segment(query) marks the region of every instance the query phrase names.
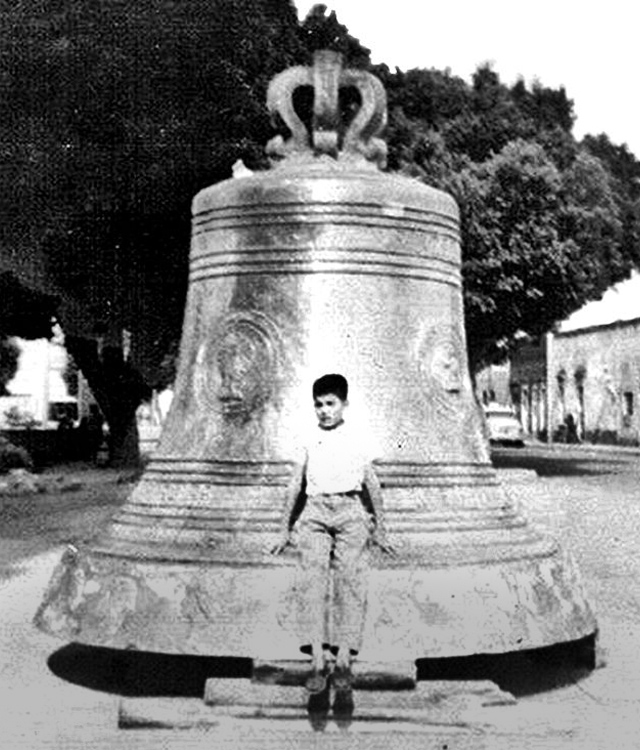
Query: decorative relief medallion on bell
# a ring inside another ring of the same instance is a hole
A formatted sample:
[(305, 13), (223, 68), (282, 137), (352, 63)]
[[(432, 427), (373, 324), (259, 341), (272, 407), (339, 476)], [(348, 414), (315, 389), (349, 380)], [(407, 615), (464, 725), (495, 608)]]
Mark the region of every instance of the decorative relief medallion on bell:
[(263, 409), (268, 402), (274, 400), (280, 392), (279, 386), (284, 376), (286, 357), (278, 328), (269, 317), (255, 310), (231, 313), (223, 320), (219, 337), (204, 340), (198, 347), (193, 377), (197, 400), (230, 421), (247, 422)]

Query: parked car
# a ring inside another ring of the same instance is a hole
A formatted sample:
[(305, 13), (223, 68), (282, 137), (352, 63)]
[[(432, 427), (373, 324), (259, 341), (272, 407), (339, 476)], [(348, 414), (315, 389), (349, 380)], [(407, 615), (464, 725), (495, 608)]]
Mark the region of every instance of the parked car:
[(509, 445), (517, 447), (524, 447), (525, 441), (525, 434), (521, 424), (513, 410), (510, 407), (497, 404), (488, 404), (484, 409), (489, 440), (492, 445)]

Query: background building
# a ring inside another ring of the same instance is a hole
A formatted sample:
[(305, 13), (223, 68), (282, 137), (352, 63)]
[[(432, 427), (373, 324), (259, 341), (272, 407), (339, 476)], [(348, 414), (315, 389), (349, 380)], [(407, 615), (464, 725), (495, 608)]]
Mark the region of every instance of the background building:
[(65, 348), (62, 332), (58, 330), (51, 340), (41, 339), (30, 341), (15, 339), (20, 349), (19, 365), (15, 377), (9, 382), (7, 389), (11, 395), (0, 398), (0, 426), (7, 426), (7, 412), (11, 410), (22, 415), (43, 427), (57, 427), (60, 419), (67, 415), (75, 422), (79, 419), (77, 399), (69, 393), (68, 385), (64, 378), (68, 363), (68, 356)]
[(503, 405), (511, 405), (510, 384), (510, 362), (508, 361), (501, 364), (488, 366), (475, 375), (475, 389), (478, 400), (481, 404), (486, 405), (493, 402)]
[(640, 395), (640, 275), (634, 274), (629, 280), (615, 286), (598, 301), (590, 303), (561, 324), (556, 332), (550, 333), (538, 340), (522, 340), (511, 358), (510, 390), (513, 403), (528, 434), (543, 439), (548, 439), (550, 429), (553, 439), (570, 441), (575, 439), (601, 443), (640, 444), (640, 415), (637, 408)]

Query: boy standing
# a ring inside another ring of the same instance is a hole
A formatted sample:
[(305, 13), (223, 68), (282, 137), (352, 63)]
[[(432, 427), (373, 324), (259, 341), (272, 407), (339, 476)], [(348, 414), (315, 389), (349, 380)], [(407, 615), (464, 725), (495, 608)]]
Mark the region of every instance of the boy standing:
[[(330, 655), (335, 656), (334, 685), (339, 691), (349, 689), (351, 680), (351, 663), (360, 650), (366, 603), (365, 555), (368, 545), (375, 545), (388, 554), (395, 554), (385, 539), (380, 486), (361, 439), (345, 422), (344, 413), (348, 403), (348, 382), (341, 374), (329, 374), (317, 379), (313, 385), (313, 399), (319, 428), (305, 447), (304, 459), (295, 471), (287, 493), (281, 541), (272, 549), (272, 554), (281, 554), (287, 546), (295, 546), (291, 535), (298, 520), (298, 545), (301, 559), (300, 576), (300, 632), (308, 636), (300, 650), (312, 656), (313, 672), (306, 685), (310, 692), (321, 692), (326, 686), (327, 662)], [(334, 609), (327, 614), (325, 605), (330, 578), (330, 564), (334, 562)]]

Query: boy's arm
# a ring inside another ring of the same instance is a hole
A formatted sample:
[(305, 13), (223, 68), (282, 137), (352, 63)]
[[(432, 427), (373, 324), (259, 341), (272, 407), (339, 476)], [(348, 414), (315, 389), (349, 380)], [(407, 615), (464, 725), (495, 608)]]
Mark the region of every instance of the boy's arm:
[(285, 548), (291, 544), (291, 533), (297, 519), (301, 511), (300, 505), (304, 502), (305, 468), (305, 464), (295, 464), (288, 486), (285, 493), (283, 512), (281, 523), (280, 541), (271, 549), (272, 554), (280, 554)]
[(374, 525), (371, 537), (372, 543), (381, 548), (384, 552), (394, 555), (395, 551), (387, 541), (383, 505), (381, 486), (372, 464), (368, 463), (365, 467), (364, 472), (364, 486), (366, 494), (371, 506), (372, 517)]
[(366, 489), (366, 496), (370, 506), (369, 510), (376, 529), (384, 528), (383, 507), (381, 485), (371, 463), (365, 465), (364, 472), (364, 485)]

